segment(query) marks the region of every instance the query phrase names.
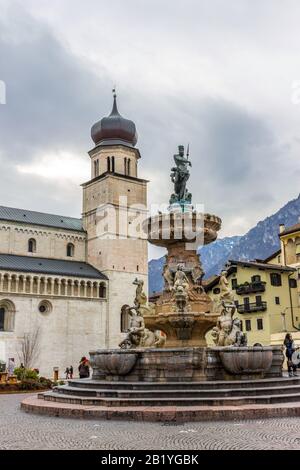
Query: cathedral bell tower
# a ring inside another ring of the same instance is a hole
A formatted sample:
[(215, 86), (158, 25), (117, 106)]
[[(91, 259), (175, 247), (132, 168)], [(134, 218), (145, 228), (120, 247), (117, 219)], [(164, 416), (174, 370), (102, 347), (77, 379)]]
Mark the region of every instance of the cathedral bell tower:
[(91, 179), (83, 185), (83, 226), (87, 233), (87, 262), (103, 272), (109, 278), (108, 301), (108, 311), (105, 329), (106, 333), (106, 342), (105, 347), (117, 347), (122, 338), (121, 329), (121, 309), (123, 305), (132, 305), (135, 295), (135, 286), (132, 284), (136, 277), (144, 281), (144, 289), (147, 293), (148, 281), (147, 237), (142, 231), (141, 221), (146, 218), (147, 196), (147, 181), (142, 179), (138, 178), (138, 161), (141, 157), (139, 151), (135, 146), (137, 142), (136, 128), (133, 121), (123, 118), (118, 112), (115, 90), (113, 90), (113, 107), (109, 116), (103, 118), (92, 126), (91, 133), (95, 146), (89, 153), (91, 160)]

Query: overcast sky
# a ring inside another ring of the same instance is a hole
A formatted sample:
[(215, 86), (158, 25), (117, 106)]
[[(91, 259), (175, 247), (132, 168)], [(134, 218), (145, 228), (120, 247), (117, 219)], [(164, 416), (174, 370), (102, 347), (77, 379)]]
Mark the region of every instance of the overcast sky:
[(111, 88), (117, 84), (119, 110), (123, 116), (134, 120), (139, 134), (138, 146), (143, 157), (139, 164), (139, 176), (149, 179), (149, 203), (167, 202), (172, 188), (169, 175), (177, 145), (190, 143), (190, 154), (193, 166), (188, 188), (193, 194), (193, 203), (203, 203), (206, 210), (223, 218), (222, 236), (241, 234), (299, 194), (300, 168), (299, 152), (300, 148), (300, 2), (296, 0), (112, 0), (0, 0), (0, 79), (6, 83), (6, 105), (0, 104), (0, 204), (79, 217), (81, 212), (81, 183), (90, 178), (90, 163), (87, 151), (93, 147), (89, 131), (93, 123), (110, 112), (112, 101)]

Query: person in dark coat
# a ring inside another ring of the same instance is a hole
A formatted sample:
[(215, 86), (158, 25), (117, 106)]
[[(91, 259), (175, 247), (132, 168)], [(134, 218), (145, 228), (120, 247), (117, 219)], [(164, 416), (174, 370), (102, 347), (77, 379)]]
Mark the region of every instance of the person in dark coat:
[(71, 365), (69, 369), (69, 373), (70, 379), (73, 379), (73, 374), (74, 370), (73, 372), (73, 366)]
[(292, 360), (292, 356), (296, 349), (297, 349), (294, 342), (291, 334), (287, 333), (285, 337), (284, 344), (286, 348), (286, 355), (287, 359), (288, 371), (290, 377), (297, 376), (296, 371), (297, 368), (295, 364), (293, 364)]
[(82, 357), (78, 367), (79, 373), (79, 377), (82, 378), (88, 378), (90, 374), (89, 369), (89, 363), (86, 357)]

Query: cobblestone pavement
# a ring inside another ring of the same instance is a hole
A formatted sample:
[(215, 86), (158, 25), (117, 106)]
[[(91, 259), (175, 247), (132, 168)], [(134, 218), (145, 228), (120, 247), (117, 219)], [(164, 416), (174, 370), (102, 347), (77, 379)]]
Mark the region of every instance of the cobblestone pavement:
[(30, 395), (16, 394), (14, 395), (0, 395), (0, 449), (80, 449), (117, 450), (131, 449), (156, 450), (247, 449), (300, 449), (300, 418), (289, 418), (224, 422), (175, 424), (107, 421), (68, 419), (26, 414), (20, 410), (20, 401)]

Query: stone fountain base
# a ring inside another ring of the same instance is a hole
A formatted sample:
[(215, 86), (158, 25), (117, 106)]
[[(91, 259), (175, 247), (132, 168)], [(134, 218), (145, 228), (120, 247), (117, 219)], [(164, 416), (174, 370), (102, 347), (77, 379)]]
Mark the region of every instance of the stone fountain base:
[(185, 348), (143, 349), (120, 350), (120, 349), (90, 351), (91, 364), (93, 371), (92, 380), (100, 380), (130, 382), (194, 382), (212, 380), (237, 380), (276, 377), (281, 377), (283, 357), (281, 348), (277, 346), (271, 347), (231, 347), (223, 348), (189, 347)]
[(187, 348), (130, 350), (100, 350), (91, 352), (91, 362), (93, 366), (93, 378), (69, 380), (67, 385), (56, 387), (51, 391), (27, 398), (22, 402), (21, 407), (25, 412), (57, 416), (82, 418), (153, 421), (174, 421), (179, 422), (211, 420), (264, 418), (278, 416), (300, 416), (300, 378), (282, 378), (283, 354), (280, 347)]

